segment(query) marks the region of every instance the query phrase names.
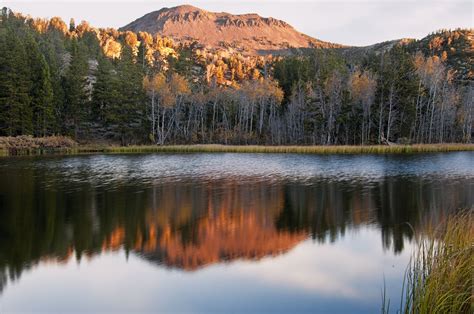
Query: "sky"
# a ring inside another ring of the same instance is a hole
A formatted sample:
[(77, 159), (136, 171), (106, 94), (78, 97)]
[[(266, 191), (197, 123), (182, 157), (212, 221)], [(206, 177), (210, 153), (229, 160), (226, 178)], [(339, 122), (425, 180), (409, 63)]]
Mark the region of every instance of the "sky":
[(46, 17), (61, 16), (67, 23), (71, 17), (78, 22), (85, 20), (95, 27), (121, 27), (151, 11), (183, 4), (190, 4), (212, 12), (227, 12), (235, 14), (256, 13), (265, 17), (273, 17), (286, 21), (303, 33), (322, 40), (348, 45), (363, 46), (394, 39), (407, 38), (421, 38), (438, 29), (474, 28), (474, 2), (467, 0), (309, 0), (220, 0), (186, 0), (182, 1), (142, 0), (46, 0), (0, 0), (0, 6), (6, 6), (15, 11), (35, 17)]

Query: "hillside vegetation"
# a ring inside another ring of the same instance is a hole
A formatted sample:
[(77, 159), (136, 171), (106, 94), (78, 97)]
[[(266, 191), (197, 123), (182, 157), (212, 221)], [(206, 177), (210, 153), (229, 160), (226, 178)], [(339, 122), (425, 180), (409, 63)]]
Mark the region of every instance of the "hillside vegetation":
[(425, 50), (425, 43), (432, 43), (435, 37), (407, 44), (394, 44), (388, 49), (367, 49), (357, 57), (336, 48), (297, 50), (284, 56), (244, 54), (231, 47), (207, 47), (196, 42), (176, 42), (171, 38), (149, 33), (94, 28), (86, 22), (67, 24), (59, 18), (35, 19), (12, 12), (5, 8), (1, 11), (0, 36), (0, 136), (32, 135), (36, 136), (61, 135), (70, 136), (80, 142), (105, 141), (122, 145), (139, 144), (208, 144), (311, 145), (364, 145), (397, 142), (404, 144), (414, 143), (471, 142), (473, 114), (471, 66), (472, 30), (443, 31), (441, 38), (458, 38), (439, 45), (446, 48)]

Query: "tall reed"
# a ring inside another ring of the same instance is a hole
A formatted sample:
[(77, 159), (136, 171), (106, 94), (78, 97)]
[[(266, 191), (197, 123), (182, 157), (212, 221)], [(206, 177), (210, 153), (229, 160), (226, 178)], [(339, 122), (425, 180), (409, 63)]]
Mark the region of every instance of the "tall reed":
[[(406, 145), (384, 146), (380, 145), (364, 146), (346, 146), (342, 145), (338, 146), (268, 146), (246, 145), (181, 145), (159, 146), (129, 146), (121, 147), (119, 146), (103, 147), (102, 152), (123, 153), (160, 152), (188, 153), (197, 152), (211, 153), (216, 152), (241, 153), (289, 153), (312, 154), (393, 154), (438, 152), (461, 151), (474, 151), (474, 145), (470, 144), (434, 144), (432, 145)], [(85, 152), (89, 149), (92, 151), (102, 150), (94, 147), (79, 147), (78, 150)]]
[[(405, 275), (402, 287), (402, 295), (399, 307), (399, 313), (418, 313), (422, 314), (441, 313), (473, 313), (474, 307), (474, 288), (473, 284), (474, 254), (474, 215), (472, 209), (451, 216), (440, 226), (426, 234), (418, 236), (417, 245)], [(383, 297), (382, 313), (388, 312), (389, 302)]]
[(474, 144), (436, 144), (402, 145), (385, 146), (381, 145), (347, 146), (343, 145), (331, 146), (271, 146), (249, 145), (221, 145), (217, 144), (195, 145), (168, 145), (164, 146), (152, 145), (120, 146), (92, 144), (88, 145), (79, 145), (72, 140), (66, 137), (56, 137), (34, 138), (30, 136), (21, 136), (17, 137), (0, 137), (0, 155), (27, 155), (50, 154), (69, 154), (92, 153), (151, 153), (155, 152), (174, 153), (286, 153), (309, 154), (402, 154), (459, 151), (474, 151)]

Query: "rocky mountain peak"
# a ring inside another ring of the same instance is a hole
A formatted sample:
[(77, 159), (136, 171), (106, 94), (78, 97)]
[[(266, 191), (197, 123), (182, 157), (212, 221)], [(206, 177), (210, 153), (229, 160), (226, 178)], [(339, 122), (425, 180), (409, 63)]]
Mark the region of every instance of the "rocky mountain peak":
[(177, 7), (165, 8), (149, 13), (120, 29), (120, 30), (137, 32), (143, 31), (173, 38), (176, 42), (196, 41), (205, 46), (216, 48), (224, 46), (236, 47), (251, 53), (263, 54), (270, 53), (278, 53), (293, 48), (324, 47), (324, 48), (337, 47), (338, 45), (320, 41), (299, 32), (286, 22), (270, 17), (262, 17), (255, 13), (236, 15), (224, 12), (211, 12), (189, 5), (182, 5)]

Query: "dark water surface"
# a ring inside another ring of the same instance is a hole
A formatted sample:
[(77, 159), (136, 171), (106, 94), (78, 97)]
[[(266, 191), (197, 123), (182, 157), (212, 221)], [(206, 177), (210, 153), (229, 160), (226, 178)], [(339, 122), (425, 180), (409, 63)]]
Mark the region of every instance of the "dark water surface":
[(438, 222), (460, 208), (471, 208), (474, 203), (474, 152), (410, 155), (338, 155), (326, 156), (270, 154), (176, 154), (100, 155), (53, 157), (0, 158), (0, 312), (30, 311), (55, 312), (117, 312), (256, 312), (379, 313), (381, 304), (381, 291), (385, 282), (387, 293), (394, 304), (398, 304), (403, 275), (413, 247), (413, 231)]

